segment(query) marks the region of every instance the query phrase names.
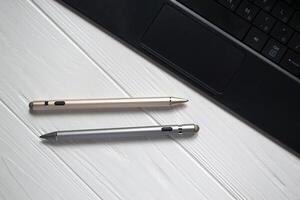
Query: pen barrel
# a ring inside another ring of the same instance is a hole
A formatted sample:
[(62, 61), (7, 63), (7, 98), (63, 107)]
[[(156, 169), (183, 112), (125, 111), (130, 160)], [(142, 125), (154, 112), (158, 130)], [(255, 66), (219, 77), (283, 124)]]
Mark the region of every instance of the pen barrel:
[(49, 110), (63, 110), (86, 109), (97, 109), (120, 108), (128, 108), (151, 107), (166, 107), (171, 106), (175, 104), (174, 97), (154, 97), (150, 98), (125, 98), (103, 99), (97, 99), (75, 100), (60, 100), (38, 101), (34, 101), (29, 104), (30, 109), (34, 111)]
[(65, 131), (58, 131), (57, 134), (56, 139), (76, 138), (116, 138), (139, 137), (145, 137), (150, 136), (148, 137), (161, 136), (189, 136), (193, 135), (198, 132), (199, 128), (196, 124), (185, 124), (183, 125), (178, 125), (156, 126), (138, 127), (128, 128), (124, 128), (102, 129), (79, 130)]

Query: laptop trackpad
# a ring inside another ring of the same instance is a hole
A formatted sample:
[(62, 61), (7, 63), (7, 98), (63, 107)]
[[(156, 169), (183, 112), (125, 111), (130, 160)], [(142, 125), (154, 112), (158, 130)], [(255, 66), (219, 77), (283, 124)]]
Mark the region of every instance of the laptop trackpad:
[(210, 30), (195, 19), (168, 5), (165, 5), (160, 12), (152, 24), (142, 38), (142, 47), (154, 55), (159, 57), (177, 69), (198, 82), (203, 86), (215, 93), (222, 93), (230, 81), (236, 71), (240, 66), (244, 57), (243, 51), (238, 49), (233, 45)]

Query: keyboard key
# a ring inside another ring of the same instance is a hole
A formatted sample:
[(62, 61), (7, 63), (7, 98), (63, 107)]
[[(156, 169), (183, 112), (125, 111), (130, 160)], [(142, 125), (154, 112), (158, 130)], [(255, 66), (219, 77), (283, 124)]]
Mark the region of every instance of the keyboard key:
[(286, 44), (292, 35), (293, 34), (293, 30), (284, 24), (280, 22), (278, 22), (273, 29), (271, 33), (272, 36), (277, 39), (281, 42), (285, 44)]
[(263, 11), (261, 11), (258, 15), (254, 21), (254, 26), (255, 24), (258, 28), (267, 33), (269, 32), (275, 23), (276, 22), (275, 18), (274, 18), (271, 16), (267, 14)]
[(300, 55), (293, 52), (289, 50), (285, 56), (284, 57), (281, 63), (282, 67), (284, 68), (296, 76), (300, 77)]
[(244, 20), (238, 17), (233, 13), (216, 2), (211, 0), (207, 1), (200, 0), (195, 1), (185, 0), (180, 0), (183, 4), (187, 6), (187, 7), (194, 8), (194, 11), (200, 15), (213, 23), (217, 26), (235, 37), (239, 39), (241, 39), (245, 36), (248, 31), (251, 25)]
[(299, 32), (300, 32), (300, 11), (297, 11), (292, 18), (289, 24), (290, 26), (294, 28)]
[(293, 5), (293, 7), (297, 9), (298, 10), (300, 10), (300, 1), (295, 1)]
[(300, 1), (299, 0), (295, 0), (293, 3), (293, 7), (298, 10), (300, 10)]
[(295, 51), (300, 54), (300, 35), (299, 33), (295, 33), (291, 39), (288, 44), (289, 47)]
[(254, 3), (261, 8), (267, 11), (271, 11), (271, 10), (273, 7), (276, 1), (277, 0), (255, 0)]
[(278, 1), (278, 2), (274, 8), (272, 12), (273, 15), (282, 21), (286, 23), (287, 23), (290, 18), (292, 15), (294, 11), (294, 9), (281, 1)]
[(295, 0), (285, 0), (283, 1), (289, 5), (292, 5), (294, 1)]
[(292, 7), (297, 10), (300, 10), (300, 1), (298, 0), (284, 0), (284, 2), (285, 2)]
[(254, 5), (253, 4), (248, 2), (249, 1), (243, 1), (237, 10), (237, 14), (249, 21), (252, 21), (257, 14), (259, 10), (259, 8)]
[(218, 0), (218, 2), (227, 8), (228, 8), (234, 11), (237, 7), (240, 2), (240, 0)]
[(280, 61), (285, 52), (286, 52), (287, 48), (278, 42), (272, 39), (270, 39), (266, 46), (264, 48), (262, 52), (262, 54), (271, 60), (277, 63)]
[(251, 47), (257, 51), (260, 51), (262, 49), (268, 38), (268, 37), (265, 33), (254, 27), (252, 27), (246, 36), (244, 42)]
[(297, 10), (300, 10), (300, 1), (298, 0), (284, 0), (284, 2), (285, 2), (292, 7)]

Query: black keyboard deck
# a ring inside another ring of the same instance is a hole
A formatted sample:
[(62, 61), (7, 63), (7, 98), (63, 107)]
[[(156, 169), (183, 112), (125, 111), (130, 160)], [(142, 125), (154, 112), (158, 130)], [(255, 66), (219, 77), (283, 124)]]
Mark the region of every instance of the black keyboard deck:
[(213, 17), (209, 19), (213, 22), (218, 22), (215, 24), (256, 51), (260, 53), (265, 57), (281, 66), (283, 68), (297, 77), (300, 78), (300, 1), (286, 0), (285, 1), (279, 0), (214, 0), (219, 4), (228, 9), (233, 14), (229, 14), (223, 11), (223, 18)]

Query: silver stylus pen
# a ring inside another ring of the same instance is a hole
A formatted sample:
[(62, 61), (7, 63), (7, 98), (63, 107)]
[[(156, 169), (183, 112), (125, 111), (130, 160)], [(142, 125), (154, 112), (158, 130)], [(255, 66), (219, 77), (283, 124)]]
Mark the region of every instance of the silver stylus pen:
[(76, 137), (76, 138), (80, 137), (84, 138), (93, 137), (101, 138), (120, 137), (127, 137), (150, 136), (162, 136), (166, 135), (173, 136), (189, 136), (193, 135), (199, 131), (199, 126), (195, 124), (184, 124), (182, 125), (169, 125), (155, 126), (133, 127), (114, 128), (98, 129), (76, 130), (57, 131), (45, 134), (40, 136), (40, 138), (45, 139), (55, 139), (57, 140), (65, 138), (72, 138)]
[(139, 97), (135, 98), (115, 98), (93, 99), (80, 99), (58, 100), (49, 100), (33, 101), (29, 103), (29, 107), (32, 111), (55, 110), (63, 110), (84, 109), (90, 109), (113, 108), (128, 108), (151, 107), (165, 107), (172, 106), (184, 103), (188, 101), (188, 100), (182, 98), (174, 97)]

